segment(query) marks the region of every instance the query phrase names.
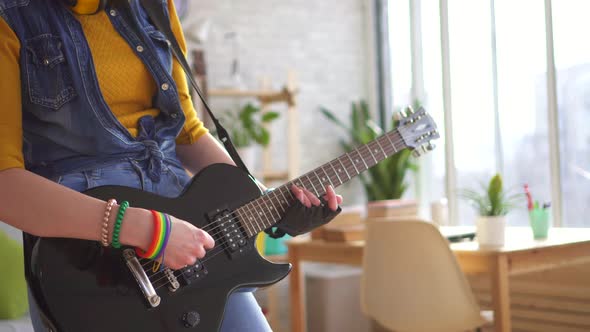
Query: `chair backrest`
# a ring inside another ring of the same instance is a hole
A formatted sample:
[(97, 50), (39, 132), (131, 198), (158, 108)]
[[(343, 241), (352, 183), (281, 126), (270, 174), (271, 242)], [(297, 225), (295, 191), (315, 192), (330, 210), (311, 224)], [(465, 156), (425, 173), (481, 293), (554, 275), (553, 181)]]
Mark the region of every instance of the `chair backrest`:
[(397, 332), (411, 332), (415, 331), (426, 332), (452, 332), (463, 331), (481, 326), (484, 322), (480, 314), (480, 309), (473, 295), (472, 291), (451, 250), (448, 242), (432, 223), (414, 220), (408, 221), (380, 221), (371, 220), (367, 221), (367, 232), (364, 256), (361, 300), (363, 312), (383, 326)]

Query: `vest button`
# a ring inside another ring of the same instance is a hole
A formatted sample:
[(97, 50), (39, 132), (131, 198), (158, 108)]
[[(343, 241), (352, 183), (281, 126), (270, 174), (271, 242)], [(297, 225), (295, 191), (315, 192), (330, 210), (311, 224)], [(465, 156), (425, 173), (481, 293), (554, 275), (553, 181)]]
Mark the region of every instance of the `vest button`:
[(169, 85), (168, 83), (164, 83), (161, 85), (161, 89), (164, 91), (167, 91), (169, 89)]
[(177, 118), (178, 117), (178, 113), (172, 113), (169, 115), (173, 118)]
[(47, 66), (51, 63), (50, 62), (49, 59), (44, 59), (43, 62), (44, 65)]
[(137, 51), (141, 53), (142, 51), (143, 53), (144, 48), (140, 45), (139, 44), (136, 48)]
[(117, 15), (117, 11), (113, 9), (111, 9), (109, 13), (110, 13), (111, 17), (112, 15), (113, 17)]

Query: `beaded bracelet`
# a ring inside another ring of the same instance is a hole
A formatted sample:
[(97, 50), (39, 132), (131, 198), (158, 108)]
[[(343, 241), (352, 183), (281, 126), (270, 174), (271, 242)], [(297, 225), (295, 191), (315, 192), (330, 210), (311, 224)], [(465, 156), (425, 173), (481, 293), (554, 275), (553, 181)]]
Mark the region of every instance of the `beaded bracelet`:
[(121, 248), (121, 244), (119, 240), (120, 231), (125, 211), (129, 206), (129, 202), (127, 201), (123, 201), (119, 207), (119, 208), (116, 221), (114, 226), (112, 240), (112, 246), (117, 249)]
[(104, 247), (108, 247), (109, 246), (108, 237), (108, 223), (110, 218), (110, 214), (113, 206), (117, 204), (117, 201), (114, 199), (109, 199), (106, 205), (105, 211), (103, 219), (101, 234), (101, 242)]
[(144, 251), (138, 248), (135, 249), (137, 255), (143, 258), (152, 259), (158, 258), (164, 250), (168, 240), (170, 234), (171, 226), (171, 222), (170, 218), (167, 214), (160, 212), (152, 210), (151, 212), (153, 216), (154, 230), (151, 243), (147, 251)]

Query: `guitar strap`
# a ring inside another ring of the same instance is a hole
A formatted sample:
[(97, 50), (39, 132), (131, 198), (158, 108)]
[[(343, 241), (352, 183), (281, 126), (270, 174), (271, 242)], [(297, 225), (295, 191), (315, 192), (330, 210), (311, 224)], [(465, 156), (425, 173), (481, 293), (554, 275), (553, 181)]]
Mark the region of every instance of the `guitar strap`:
[(215, 126), (219, 138), (235, 163), (254, 179), (240, 157), (235, 148), (225, 128), (220, 124), (218, 120), (213, 114), (201, 90), (193, 78), (186, 59), (181, 51), (178, 43), (171, 29), (169, 20), (165, 15), (162, 1), (152, 0), (140, 0), (140, 2), (157, 29), (164, 34), (170, 43), (172, 52), (181, 65), (192, 86), (198, 95)]

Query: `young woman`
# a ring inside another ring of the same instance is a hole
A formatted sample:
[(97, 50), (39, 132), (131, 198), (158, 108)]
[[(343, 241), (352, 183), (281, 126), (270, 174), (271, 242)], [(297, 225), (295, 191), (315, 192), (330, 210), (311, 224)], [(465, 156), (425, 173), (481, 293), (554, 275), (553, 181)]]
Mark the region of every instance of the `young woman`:
[[(48, 237), (65, 237), (100, 241), (107, 202), (79, 193), (94, 186), (114, 184), (132, 187), (171, 197), (179, 195), (189, 180), (186, 170), (194, 174), (212, 163), (235, 164), (197, 117), (190, 97), (185, 75), (177, 61), (173, 59), (164, 36), (150, 24), (146, 14), (136, 0), (130, 1), (131, 11), (120, 10), (109, 1), (89, 0), (68, 1), (50, 0), (0, 0), (0, 145), (0, 220), (35, 236)], [(209, 234), (189, 223), (171, 216), (171, 230), (163, 263), (174, 270), (193, 263), (215, 245)], [(265, 331), (270, 330), (251, 292), (233, 293), (228, 301), (222, 331)], [(121, 244), (148, 250), (154, 230), (150, 210), (131, 207), (126, 210), (120, 234)], [(166, 11), (180, 46), (185, 49), (185, 42), (173, 2), (168, 0)], [(309, 191), (292, 186), (292, 192), (307, 207), (320, 205), (319, 199)], [(336, 210), (342, 199), (330, 188), (325, 198), (331, 210)], [(31, 312), (36, 331), (42, 331), (33, 298), (31, 298)], [(112, 234), (117, 213), (111, 213), (108, 222), (108, 234)], [(132, 24), (140, 25), (139, 37)], [(120, 205), (115, 204), (111, 210), (116, 212)]]

